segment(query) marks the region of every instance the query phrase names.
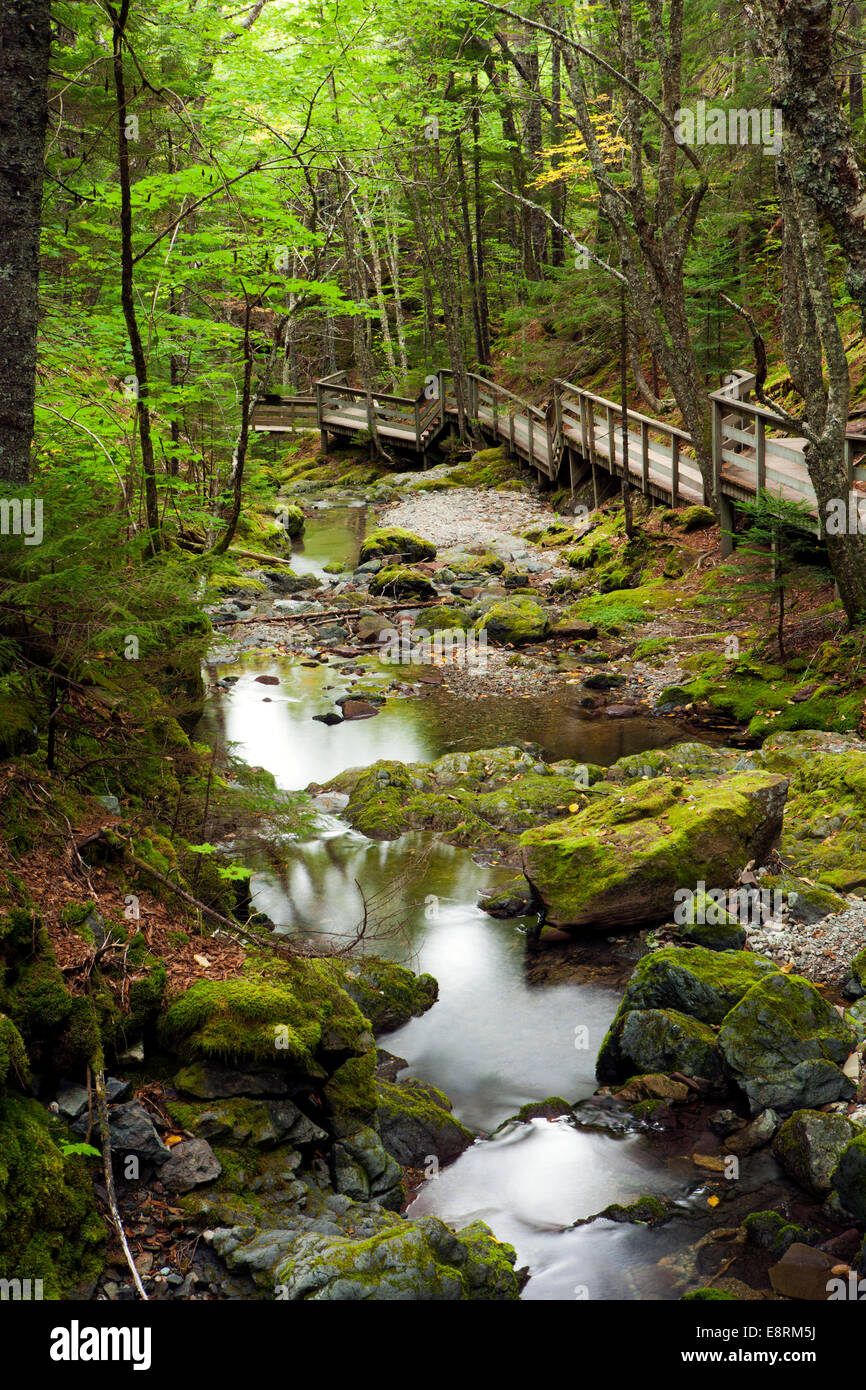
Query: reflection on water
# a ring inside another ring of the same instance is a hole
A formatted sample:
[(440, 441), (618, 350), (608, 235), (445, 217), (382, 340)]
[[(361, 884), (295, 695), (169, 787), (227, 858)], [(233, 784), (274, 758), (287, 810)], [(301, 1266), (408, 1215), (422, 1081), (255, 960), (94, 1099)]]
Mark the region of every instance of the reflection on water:
[(367, 512), (366, 504), (342, 506), (328, 506), (315, 511), (307, 517), (304, 534), (293, 542), (291, 564), (295, 573), (322, 576), (325, 565), (335, 562), (347, 563), (353, 567), (357, 564), (360, 547), (365, 535)]
[(281, 928), (315, 938), (321, 932), (350, 939), (367, 911), (366, 946), (377, 953), (434, 975), (439, 982), (439, 1000), (435, 1007), (381, 1042), (383, 1046), (409, 1062), (412, 1074), (438, 1085), (449, 1095), (460, 1118), (475, 1129), (489, 1131), (528, 1101), (559, 1094), (571, 1101), (592, 1093), (594, 1060), (618, 1000), (613, 989), (565, 984), (541, 988), (528, 985), (525, 975), (525, 938), (518, 923), (495, 921), (476, 906), (477, 897), (496, 879), (495, 870), (480, 868), (466, 851), (439, 843), (431, 836), (414, 832), (395, 842), (370, 842), (352, 832), (339, 833), (339, 822), (333, 821), (322, 840), (290, 847), (279, 870), (253, 875), (254, 903)]
[[(625, 720), (588, 719), (582, 711), (551, 699), (498, 696), (469, 702), (440, 687), (428, 687), (423, 695), (390, 699), (376, 718), (327, 726), (312, 717), (332, 709), (335, 697), (348, 691), (352, 678), (336, 663), (307, 667), (277, 656), (260, 656), (253, 669), (248, 663), (220, 664), (214, 674), (240, 677), (230, 691), (213, 698), (201, 726), (203, 736), (236, 743), (238, 754), (251, 764), (267, 767), (286, 790), (302, 789), (312, 781), (323, 783), (347, 768), (365, 766), (377, 760), (430, 761), (452, 750), (470, 750), (523, 741), (538, 742), (548, 759), (569, 758), (608, 766), (624, 755), (668, 745), (683, 738), (683, 730), (670, 720), (648, 717)], [(397, 679), (412, 680), (412, 667), (386, 668)], [(261, 685), (255, 678), (263, 673), (280, 677), (278, 686)]]

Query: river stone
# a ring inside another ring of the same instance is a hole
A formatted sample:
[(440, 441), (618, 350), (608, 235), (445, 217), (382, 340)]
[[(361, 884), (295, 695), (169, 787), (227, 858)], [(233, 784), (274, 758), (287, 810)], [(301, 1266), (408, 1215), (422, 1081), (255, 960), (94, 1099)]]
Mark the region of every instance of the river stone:
[[(113, 1106), (109, 1111), (109, 1129), (111, 1146), (114, 1153), (130, 1153), (138, 1155), (143, 1161), (163, 1165), (170, 1156), (170, 1150), (163, 1142), (147, 1112), (139, 1102), (132, 1101)], [(77, 1130), (82, 1121), (86, 1122), (86, 1116), (82, 1116), (73, 1127)]]
[(416, 1079), (409, 1079), (398, 1084), (378, 1082), (379, 1103), (377, 1121), (384, 1149), (403, 1167), (424, 1167), (433, 1157), (443, 1164), (450, 1163), (474, 1143), (475, 1135), (451, 1115), (451, 1103), (446, 1095), (434, 1087)]
[(429, 974), (416, 975), (405, 967), (374, 956), (356, 958), (336, 959), (332, 962), (334, 970), (340, 973), (342, 987), (368, 1020), (375, 1033), (391, 1032), (425, 1013), (438, 999), (438, 981)]
[(218, 1099), (243, 1095), (255, 1097), (284, 1096), (288, 1094), (289, 1086), (286, 1077), (272, 1070), (240, 1069), (205, 1061), (185, 1066), (174, 1076), (174, 1084), (179, 1091), (200, 1099)]
[(524, 873), (548, 908), (548, 919), (553, 926), (593, 927), (606, 931), (661, 923), (673, 915), (675, 890), (701, 883), (723, 888), (735, 882), (741, 869), (750, 860), (761, 865), (779, 836), (789, 780), (772, 774), (746, 772), (722, 778), (702, 779), (688, 784), (669, 776), (628, 785), (601, 796), (594, 794), (588, 807), (574, 815), (528, 830), (521, 837)]
[(832, 1175), (832, 1184), (839, 1203), (845, 1212), (861, 1225), (866, 1222), (866, 1134), (860, 1134), (846, 1146)]
[(826, 1301), (828, 1297), (828, 1286), (832, 1269), (839, 1264), (838, 1257), (795, 1241), (789, 1248), (778, 1263), (770, 1268), (768, 1272), (773, 1291), (783, 1297), (806, 1301)]
[(517, 1258), (513, 1248), (497, 1240), (486, 1225), (477, 1221), (455, 1233), (436, 1217), (426, 1217), (414, 1222), (402, 1222), (363, 1241), (303, 1234), (276, 1275), (277, 1298), (292, 1301), (499, 1301), (519, 1299), (520, 1284), (513, 1268)]
[(380, 707), (372, 704), (368, 701), (361, 699), (346, 699), (342, 705), (343, 719), (347, 721), (366, 719), (374, 717), (380, 712)]
[(715, 1034), (711, 1028), (695, 1019), (672, 1009), (630, 1010), (611, 1031), (597, 1065), (597, 1079), (604, 1084), (642, 1074), (658, 1072), (678, 1072), (691, 1077), (701, 1077), (717, 1087), (722, 1083), (724, 1072)]
[(160, 1181), (171, 1191), (182, 1193), (216, 1180), (221, 1174), (222, 1168), (209, 1143), (202, 1138), (180, 1142), (171, 1149), (170, 1156), (160, 1169)]
[(362, 1126), (332, 1145), (330, 1156), (331, 1173), (334, 1190), (356, 1201), (376, 1200), (384, 1207), (399, 1210), (406, 1198), (400, 1165), (386, 1152), (379, 1134), (370, 1126)]
[(726, 1152), (739, 1157), (745, 1157), (768, 1145), (779, 1128), (780, 1118), (773, 1109), (765, 1109), (752, 1122), (743, 1128), (727, 1141)]
[(650, 952), (639, 961), (626, 987), (617, 1017), (635, 1008), (673, 1008), (709, 1024), (720, 1024), (725, 1017), (757, 982), (779, 972), (776, 965), (757, 954), (739, 953), (723, 956), (701, 947), (691, 949), (671, 946)]
[(856, 1045), (856, 1035), (808, 980), (777, 972), (758, 982), (725, 1017), (718, 1040), (732, 1077), (749, 1098), (754, 1113), (768, 1107), (783, 1113), (852, 1097), (855, 1087), (840, 1068)]
[(372, 531), (364, 540), (361, 546), (359, 556), (359, 569), (374, 560), (380, 560), (387, 556), (398, 555), (409, 561), (422, 561), (435, 559), (437, 549), (433, 543), (407, 530), (397, 527), (383, 527)]
[(535, 599), (514, 597), (495, 602), (491, 605), (477, 625), (477, 631), (486, 631), (487, 639), (494, 645), (520, 645), (543, 640), (548, 634), (549, 624), (546, 612)]
[(833, 1173), (845, 1148), (859, 1133), (858, 1128), (844, 1115), (804, 1109), (796, 1112), (782, 1125), (773, 1143), (773, 1153), (786, 1172), (803, 1187), (821, 1197), (826, 1196), (831, 1189)]

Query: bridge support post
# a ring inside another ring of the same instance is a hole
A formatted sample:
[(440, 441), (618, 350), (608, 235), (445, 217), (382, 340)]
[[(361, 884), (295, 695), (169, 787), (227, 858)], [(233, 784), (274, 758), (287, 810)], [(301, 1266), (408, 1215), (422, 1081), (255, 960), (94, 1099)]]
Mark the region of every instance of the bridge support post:
[(593, 458), (591, 465), (593, 499), (594, 509), (597, 510), (600, 504), (598, 474), (598, 468), (596, 463)]
[(727, 558), (733, 551), (735, 543), (733, 535), (734, 525), (734, 508), (730, 497), (719, 495), (719, 506), (721, 541), (721, 558)]
[(322, 428), (320, 431), (320, 450), (323, 455), (328, 454), (329, 444), (329, 435), (326, 429)]

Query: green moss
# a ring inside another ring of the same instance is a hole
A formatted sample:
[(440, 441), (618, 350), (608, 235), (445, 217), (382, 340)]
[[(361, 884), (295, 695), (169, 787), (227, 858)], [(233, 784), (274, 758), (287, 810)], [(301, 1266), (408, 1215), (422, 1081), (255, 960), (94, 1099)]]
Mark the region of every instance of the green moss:
[(685, 1294), (680, 1301), (738, 1301), (735, 1295), (726, 1291), (714, 1288), (709, 1288), (705, 1287), (691, 1291)]
[(7, 1082), (21, 1086), (26, 1085), (29, 1078), (29, 1066), (24, 1042), (19, 1031), (11, 1020), (4, 1014), (0, 1014), (0, 1092)]
[(514, 597), (497, 601), (489, 607), (484, 615), (476, 624), (477, 632), (486, 631), (488, 640), (495, 645), (519, 645), (543, 640), (549, 629), (548, 617), (536, 598)]
[(780, 1258), (794, 1243), (812, 1245), (820, 1239), (819, 1233), (790, 1222), (776, 1211), (769, 1210), (750, 1213), (744, 1220), (743, 1225), (747, 1239), (752, 1243)]
[[(498, 1301), (518, 1299), (520, 1285), (513, 1268), (517, 1257), (512, 1247), (497, 1241), (484, 1223), (475, 1222), (454, 1233), (436, 1218), (428, 1217), (415, 1222), (398, 1222), (362, 1241), (344, 1237), (302, 1239), (276, 1273), (276, 1280), (291, 1300), (318, 1300), (336, 1296), (343, 1300), (395, 1299), (417, 1301), (473, 1300)], [(338, 1285), (339, 1293), (332, 1295), (331, 1286)]]
[(579, 813), (527, 831), (521, 838), (525, 872), (548, 906), (551, 923), (558, 925), (587, 925), (603, 910), (608, 921), (618, 909), (632, 919), (635, 894), (640, 887), (644, 920), (662, 920), (673, 911), (673, 887), (703, 882), (718, 884), (733, 882), (743, 862), (743, 854), (766, 821), (765, 794), (771, 794), (773, 784), (766, 774), (746, 772), (702, 781), (698, 795), (687, 795), (682, 782), (668, 776), (630, 785), (622, 796), (598, 795), (595, 788), (586, 808)]
[(370, 584), (370, 593), (376, 595), (386, 595), (401, 598), (412, 598), (423, 600), (434, 598), (437, 591), (428, 576), (418, 570), (400, 565), (392, 565), (382, 569), (372, 577)]
[[(215, 982), (199, 981), (170, 1003), (160, 1019), (159, 1032), (162, 1043), (175, 1049), (182, 1063), (203, 1060), (256, 1063), (285, 1068), (308, 1080), (322, 1080), (343, 1061), (367, 1051), (370, 1039), (367, 1021), (339, 984), (339, 977), (330, 961), (299, 958), (291, 962), (270, 962), (265, 975)], [(248, 960), (244, 970), (252, 970)]]
[(58, 1142), (63, 1132), (58, 1123), (50, 1120), (37, 1102), (15, 1096), (0, 1096), (0, 1278), (43, 1279), (45, 1296), (52, 1299), (86, 1297), (101, 1268), (105, 1231), (98, 1215), (85, 1160), (74, 1157), (64, 1159)]
[(360, 551), (360, 562), (364, 563), (388, 555), (399, 555), (404, 559), (409, 561), (430, 560), (436, 557), (436, 548), (433, 543), (422, 538), (407, 530), (397, 527), (388, 527), (375, 530), (364, 539)]

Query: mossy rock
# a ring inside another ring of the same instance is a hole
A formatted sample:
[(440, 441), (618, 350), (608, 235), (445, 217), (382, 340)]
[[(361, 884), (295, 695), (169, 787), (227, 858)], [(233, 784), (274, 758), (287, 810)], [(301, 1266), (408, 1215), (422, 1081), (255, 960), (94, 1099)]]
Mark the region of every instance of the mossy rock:
[(866, 1132), (852, 1140), (843, 1151), (832, 1175), (833, 1189), (843, 1210), (859, 1224), (866, 1224)]
[(487, 1226), (477, 1221), (455, 1233), (433, 1216), (410, 1222), (401, 1222), (365, 1240), (304, 1234), (297, 1240), (288, 1259), (275, 1272), (281, 1298), (293, 1301), (511, 1301), (519, 1299), (520, 1284), (514, 1270), (516, 1255), (512, 1247), (497, 1241)]
[(400, 565), (391, 565), (380, 570), (370, 581), (370, 594), (422, 600), (434, 598), (437, 592), (435, 586), (427, 575), (418, 570)]
[(795, 1243), (810, 1245), (820, 1239), (818, 1233), (791, 1222), (776, 1211), (768, 1210), (750, 1213), (745, 1219), (743, 1226), (747, 1241), (779, 1258)]
[(702, 1078), (718, 1089), (724, 1081), (724, 1069), (715, 1034), (711, 1027), (673, 1009), (634, 1009), (627, 1012), (610, 1030), (597, 1065), (597, 1078), (603, 1082), (611, 1082), (650, 1072), (679, 1072), (689, 1076)]
[(732, 1078), (748, 1096), (754, 1113), (767, 1107), (784, 1114), (852, 1097), (855, 1087), (839, 1069), (857, 1044), (854, 1032), (808, 980), (792, 975), (775, 973), (756, 983), (724, 1019), (719, 1035), (719, 1043)]
[(710, 508), (702, 505), (694, 505), (677, 513), (677, 522), (675, 523), (682, 532), (687, 533), (706, 528), (716, 524), (716, 516)]
[(449, 560), (448, 564), (450, 569), (462, 576), (472, 576), (480, 574), (492, 574), (501, 575), (506, 569), (505, 561), (494, 552), (488, 550), (479, 555), (462, 555)]
[[(465, 609), (456, 604), (445, 604), (427, 609), (419, 618), (415, 628), (422, 628), (428, 632), (455, 630), (465, 631), (471, 626), (471, 620)], [(413, 631), (416, 641), (417, 637)]]
[[(627, 1017), (633, 1011), (667, 1010), (692, 1017), (706, 1025), (718, 1025), (758, 981), (779, 972), (775, 965), (759, 956), (744, 952), (722, 955), (704, 948), (666, 947), (646, 954), (638, 963), (626, 987), (625, 993), (598, 1055), (596, 1074), (601, 1083), (608, 1084), (636, 1074), (639, 1069), (624, 1061), (620, 1044)], [(645, 1066), (644, 1071), (670, 1070)]]
[(329, 961), (300, 958), (271, 966), (269, 979), (251, 975), (219, 982), (199, 981), (170, 1002), (159, 1021), (159, 1035), (162, 1045), (173, 1049), (182, 1063), (205, 1061), (261, 1065), (288, 1073), (299, 1081), (317, 1083), (325, 1079), (342, 1063), (369, 1050), (371, 1040), (367, 1021), (341, 986), (339, 973)]
[(477, 625), (477, 631), (486, 630), (488, 640), (496, 646), (519, 645), (541, 641), (548, 635), (549, 621), (546, 613), (537, 599), (514, 597), (495, 602), (487, 610), (483, 618)]
[(552, 925), (608, 929), (659, 923), (672, 915), (676, 889), (701, 882), (722, 887), (734, 882), (746, 861), (763, 862), (780, 833), (788, 780), (777, 776), (744, 772), (721, 779), (706, 779), (688, 786), (676, 778), (664, 777), (624, 787), (620, 796), (593, 797), (588, 807), (577, 814), (526, 832), (521, 838), (524, 873), (548, 909)]
[(803, 1187), (822, 1198), (831, 1191), (833, 1173), (844, 1149), (861, 1131), (847, 1117), (839, 1114), (804, 1109), (797, 1111), (786, 1120), (773, 1139), (772, 1148), (774, 1155), (786, 1171)]
[(451, 1115), (451, 1103), (446, 1095), (434, 1087), (416, 1079), (410, 1079), (397, 1083), (379, 1082), (377, 1124), (385, 1148), (403, 1167), (425, 1167), (432, 1157), (440, 1163), (450, 1163), (474, 1142), (475, 1135)]
[(281, 503), (278, 508), (277, 513), (278, 522), (289, 537), (293, 539), (301, 535), (305, 527), (305, 515), (300, 506), (292, 503)]
[(43, 1296), (53, 1299), (88, 1298), (102, 1267), (106, 1232), (97, 1210), (86, 1160), (76, 1156), (64, 1157), (62, 1150), (63, 1131), (58, 1122), (51, 1119), (36, 1101), (11, 1095), (0, 1096), (0, 1277), (7, 1279), (43, 1279)]
[(421, 1016), (436, 1002), (438, 995), (438, 982), (429, 974), (416, 975), (411, 971), (393, 962), (372, 955), (357, 958), (334, 959), (332, 966), (346, 992), (369, 1021), (375, 1033), (393, 1031), (405, 1024), (412, 1018)]
[(363, 563), (389, 555), (399, 555), (404, 559), (412, 562), (435, 559), (436, 555), (436, 548), (434, 544), (407, 530), (397, 527), (387, 527), (374, 530), (365, 538), (360, 548), (359, 563)]

